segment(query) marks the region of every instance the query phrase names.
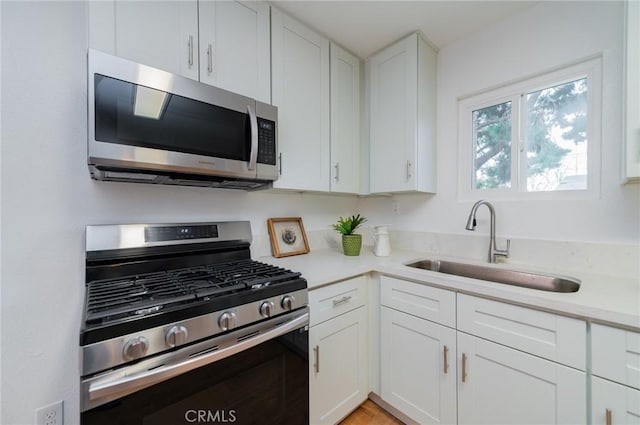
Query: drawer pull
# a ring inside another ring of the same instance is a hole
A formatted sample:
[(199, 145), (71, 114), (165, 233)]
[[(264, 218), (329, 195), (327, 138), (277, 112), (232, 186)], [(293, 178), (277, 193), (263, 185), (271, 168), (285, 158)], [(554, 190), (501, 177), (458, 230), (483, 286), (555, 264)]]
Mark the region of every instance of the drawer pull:
[(467, 358), (466, 354), (462, 353), (462, 366), (461, 379), (463, 383), (466, 382), (467, 373), (466, 372), (466, 368)]
[(444, 374), (447, 374), (448, 372), (449, 365), (448, 362), (448, 352), (449, 350), (447, 346), (445, 345), (443, 350), (444, 366)]
[(339, 305), (347, 302), (351, 300), (352, 296), (343, 296), (341, 299), (337, 300), (333, 300), (333, 306), (335, 307)]
[(605, 411), (606, 421), (606, 425), (611, 425), (613, 424), (612, 419), (612, 412), (610, 409), (606, 409)]
[(319, 373), (320, 360), (319, 353), (319, 345), (315, 345), (317, 346), (313, 348), (313, 350), (315, 354), (315, 360), (314, 367), (315, 373)]

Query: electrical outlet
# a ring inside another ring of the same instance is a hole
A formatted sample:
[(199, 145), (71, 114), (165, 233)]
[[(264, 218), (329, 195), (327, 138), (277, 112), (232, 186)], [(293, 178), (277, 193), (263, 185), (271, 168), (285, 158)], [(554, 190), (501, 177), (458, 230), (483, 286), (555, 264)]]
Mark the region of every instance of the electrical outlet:
[(57, 402), (41, 408), (36, 411), (36, 425), (63, 425), (63, 401), (59, 401)]
[(393, 199), (391, 205), (392, 203), (392, 211), (397, 215), (401, 214), (400, 213), (400, 207), (399, 202), (397, 199)]

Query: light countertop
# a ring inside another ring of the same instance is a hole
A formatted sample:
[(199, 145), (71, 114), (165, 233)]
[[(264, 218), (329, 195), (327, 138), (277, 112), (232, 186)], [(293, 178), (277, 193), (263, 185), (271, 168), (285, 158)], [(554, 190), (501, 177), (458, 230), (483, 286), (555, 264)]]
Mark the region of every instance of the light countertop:
[[(263, 257), (258, 260), (299, 272), (306, 279), (310, 290), (348, 278), (368, 273), (375, 272), (423, 283), (451, 290), (495, 299), (601, 323), (611, 324), (640, 331), (640, 279), (612, 277), (572, 272), (569, 276), (580, 279), (582, 283), (577, 293), (555, 293), (462, 277), (408, 267), (404, 264), (427, 258), (455, 261), (483, 265), (489, 265), (477, 260), (438, 256), (412, 251), (395, 251), (388, 257), (377, 257), (372, 254), (370, 248), (363, 247), (361, 255), (356, 257), (349, 257), (334, 249), (317, 250), (308, 254), (281, 258)], [(562, 271), (530, 267), (524, 267), (507, 264), (498, 264), (491, 267), (509, 268), (517, 270), (565, 275)]]

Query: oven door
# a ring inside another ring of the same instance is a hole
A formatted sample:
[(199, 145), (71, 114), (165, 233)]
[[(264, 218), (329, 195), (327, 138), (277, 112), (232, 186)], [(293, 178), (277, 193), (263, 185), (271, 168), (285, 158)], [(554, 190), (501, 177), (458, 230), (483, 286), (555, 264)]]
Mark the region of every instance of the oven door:
[(216, 423), (259, 424), (308, 424), (308, 308), (300, 310), (162, 355), (141, 361), (133, 365), (85, 379), (81, 383), (82, 399), (81, 423), (85, 425), (110, 424), (125, 424), (130, 425)]

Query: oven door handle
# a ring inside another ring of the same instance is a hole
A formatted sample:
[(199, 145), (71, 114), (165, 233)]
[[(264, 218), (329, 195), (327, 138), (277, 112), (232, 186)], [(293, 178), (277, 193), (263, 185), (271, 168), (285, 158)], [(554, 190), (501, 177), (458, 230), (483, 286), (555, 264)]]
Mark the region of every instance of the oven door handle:
[(92, 382), (89, 387), (89, 399), (93, 401), (107, 397), (114, 399), (134, 392), (138, 390), (161, 382), (214, 362), (225, 358), (302, 327), (309, 323), (309, 313), (305, 312), (304, 314), (294, 319), (281, 324), (265, 332), (224, 348), (176, 363), (163, 366), (142, 372), (121, 377), (115, 380), (108, 380)]

